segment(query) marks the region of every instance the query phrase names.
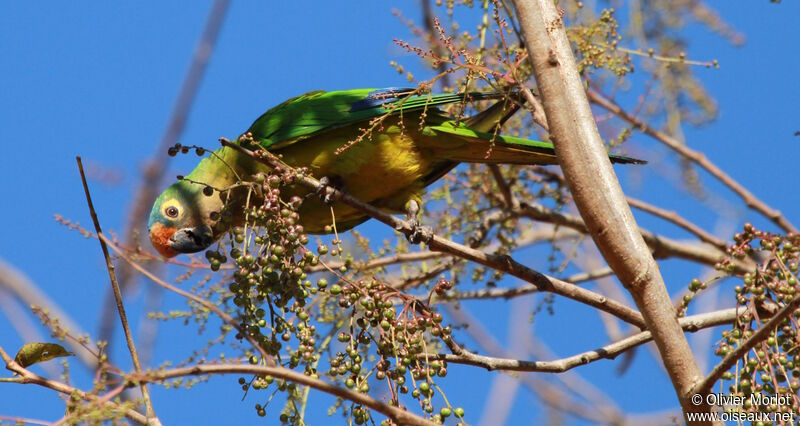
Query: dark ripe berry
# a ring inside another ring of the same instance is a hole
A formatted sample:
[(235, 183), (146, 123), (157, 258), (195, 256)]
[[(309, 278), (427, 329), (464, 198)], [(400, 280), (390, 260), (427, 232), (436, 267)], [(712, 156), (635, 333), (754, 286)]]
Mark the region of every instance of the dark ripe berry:
[(176, 178), (178, 180), (183, 180), (184, 178), (184, 176), (182, 175), (177, 175)]
[(203, 194), (206, 196), (212, 196), (214, 192), (214, 190), (211, 186), (207, 186), (203, 188)]
[(181, 153), (186, 154), (189, 152), (189, 147), (184, 146), (182, 147), (181, 148)]
[(204, 155), (205, 151), (205, 149), (201, 147), (197, 147), (195, 150), (195, 152), (197, 156), (201, 156)]
[(178, 150), (173, 147), (170, 147), (168, 150), (168, 155), (171, 157), (177, 156)]
[(281, 179), (279, 176), (275, 175), (271, 175), (268, 179), (268, 185), (273, 188), (277, 188), (281, 183)]

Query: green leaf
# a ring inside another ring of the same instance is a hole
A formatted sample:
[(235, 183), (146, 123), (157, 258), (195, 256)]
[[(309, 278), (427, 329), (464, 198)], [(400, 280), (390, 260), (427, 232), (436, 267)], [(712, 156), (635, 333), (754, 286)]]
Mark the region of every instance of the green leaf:
[(60, 345), (55, 343), (50, 343), (37, 342), (33, 343), (27, 343), (18, 351), (15, 357), (15, 361), (23, 367), (27, 367), (36, 363), (47, 361), (56, 358), (74, 355), (74, 353), (68, 351)]

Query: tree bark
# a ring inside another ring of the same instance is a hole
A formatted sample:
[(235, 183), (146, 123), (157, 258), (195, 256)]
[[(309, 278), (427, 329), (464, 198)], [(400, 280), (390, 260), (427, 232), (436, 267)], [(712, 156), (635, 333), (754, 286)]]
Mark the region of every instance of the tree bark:
[(677, 319), (658, 267), (640, 233), (609, 160), (605, 147), (598, 131), (561, 17), (552, 0), (514, 0), (519, 22), (532, 65), (558, 160), (579, 211), (601, 253), (634, 299), (657, 346), (663, 362), (675, 389), (684, 412), (710, 411), (710, 407), (693, 405), (689, 399), (693, 386), (703, 378)]

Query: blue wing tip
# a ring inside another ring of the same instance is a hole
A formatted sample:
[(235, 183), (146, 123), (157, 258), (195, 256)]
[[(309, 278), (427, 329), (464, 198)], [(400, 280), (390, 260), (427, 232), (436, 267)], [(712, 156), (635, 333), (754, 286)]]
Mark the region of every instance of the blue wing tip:
[(351, 104), (350, 112), (354, 112), (379, 106), (396, 101), (405, 97), (417, 90), (416, 88), (390, 87), (387, 88), (377, 89), (368, 93), (366, 97)]

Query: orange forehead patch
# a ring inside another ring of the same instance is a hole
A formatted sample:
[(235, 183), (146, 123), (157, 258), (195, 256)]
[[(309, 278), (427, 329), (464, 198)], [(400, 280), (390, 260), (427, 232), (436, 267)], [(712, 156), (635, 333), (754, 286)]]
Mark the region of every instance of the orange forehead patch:
[(163, 256), (170, 258), (176, 256), (178, 253), (171, 249), (169, 245), (169, 238), (176, 232), (176, 228), (163, 225), (162, 223), (156, 222), (151, 227), (149, 231), (151, 243), (156, 250)]

